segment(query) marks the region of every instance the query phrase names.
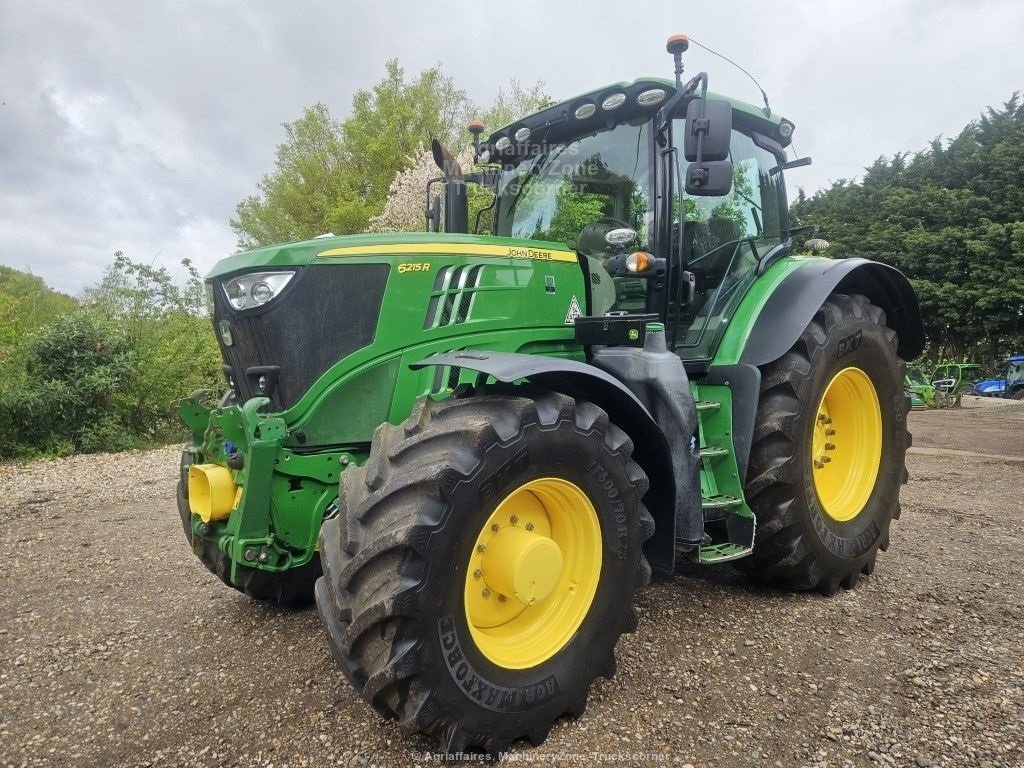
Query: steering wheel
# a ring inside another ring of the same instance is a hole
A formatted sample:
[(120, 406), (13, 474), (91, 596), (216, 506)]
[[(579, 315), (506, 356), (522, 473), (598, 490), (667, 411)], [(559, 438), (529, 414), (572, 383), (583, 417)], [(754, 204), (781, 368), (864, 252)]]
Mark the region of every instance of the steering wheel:
[(622, 249), (622, 246), (610, 245), (605, 239), (605, 235), (610, 231), (617, 228), (633, 229), (632, 225), (622, 220), (608, 216), (604, 216), (588, 224), (582, 229), (577, 241), (577, 250), (584, 255), (593, 258), (606, 259)]

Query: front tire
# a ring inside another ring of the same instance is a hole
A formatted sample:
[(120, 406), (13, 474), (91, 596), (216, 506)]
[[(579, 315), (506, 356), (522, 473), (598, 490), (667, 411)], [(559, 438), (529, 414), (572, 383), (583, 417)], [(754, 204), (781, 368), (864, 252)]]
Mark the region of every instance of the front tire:
[(834, 294), (828, 298), (794, 346), (783, 357), (763, 367), (759, 404), (745, 492), (758, 524), (753, 555), (736, 563), (738, 568), (761, 580), (797, 590), (818, 590), (826, 594), (855, 586), (860, 576), (874, 571), (877, 550), (888, 548), (890, 520), (899, 517), (899, 490), (906, 478), (905, 452), (910, 440), (906, 425), (907, 404), (902, 384), (906, 365), (897, 355), (898, 338), (886, 324), (885, 313), (862, 296)]
[(539, 745), (558, 716), (582, 714), (593, 678), (614, 673), (614, 646), (621, 633), (635, 630), (634, 592), (649, 581), (650, 570), (640, 548), (655, 526), (640, 501), (648, 486), (646, 475), (631, 458), (633, 444), (596, 405), (545, 392), (534, 399), (498, 394), (439, 401), (421, 399), (405, 424), (379, 426), (366, 465), (347, 469), (341, 479), (339, 516), (325, 521), (320, 534), (325, 576), (317, 583), (316, 598), (334, 656), (348, 679), (383, 717), (397, 719), (407, 732), (422, 731), (436, 738), (447, 753), (476, 750), (498, 755), (520, 737)]

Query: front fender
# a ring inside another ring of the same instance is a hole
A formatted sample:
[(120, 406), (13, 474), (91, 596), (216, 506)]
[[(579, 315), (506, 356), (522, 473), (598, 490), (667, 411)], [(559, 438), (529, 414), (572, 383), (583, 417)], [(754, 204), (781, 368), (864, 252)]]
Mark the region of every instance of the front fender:
[(905, 360), (912, 360), (922, 352), (925, 342), (924, 329), (917, 297), (909, 281), (899, 270), (881, 263), (859, 258), (835, 260), (817, 258), (808, 260), (789, 274), (769, 297), (752, 326), (739, 361), (748, 365), (760, 366), (776, 360), (788, 351), (801, 335), (825, 300), (833, 292), (860, 293), (886, 312), (887, 323), (899, 336), (898, 354)]
[(644, 552), (651, 566), (669, 572), (674, 568), (675, 546), (675, 510), (676, 490), (671, 451), (663, 432), (644, 405), (622, 382), (595, 366), (571, 360), (529, 354), (469, 350), (431, 356), (410, 365), (414, 370), (437, 365), (472, 371), (508, 384), (525, 379), (542, 388), (593, 402), (607, 412), (612, 422), (630, 436), (634, 446), (633, 458), (644, 469), (650, 481), (650, 489), (643, 499), (655, 521), (655, 534), (645, 543)]

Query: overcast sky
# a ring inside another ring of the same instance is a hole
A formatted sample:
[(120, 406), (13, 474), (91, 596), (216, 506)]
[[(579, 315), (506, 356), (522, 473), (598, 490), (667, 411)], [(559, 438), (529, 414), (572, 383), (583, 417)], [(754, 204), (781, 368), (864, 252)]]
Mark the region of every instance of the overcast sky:
[[(117, 249), (135, 259), (172, 265), (189, 256), (204, 270), (235, 248), (228, 222), (237, 204), (272, 166), (274, 149), (283, 137), (280, 123), (297, 118), (306, 106), (321, 100), (340, 118), (346, 116), (354, 91), (381, 78), (388, 57), (397, 57), (410, 75), (439, 61), (476, 103), (487, 104), (501, 82), (545, 80), (550, 95), (558, 100), (612, 82), (647, 75), (671, 76), (672, 64), (663, 40), (680, 31), (732, 58), (757, 76), (777, 111), (796, 122), (795, 147), (815, 164), (790, 173), (790, 187), (813, 190), (835, 179), (855, 176), (878, 155), (922, 148), (934, 135), (952, 136), (987, 105), (1001, 103), (1024, 85), (1024, 1), (875, 0), (648, 2), (396, 2), (277, 2), (246, 0), (213, 2), (0, 0), (0, 263), (35, 272), (54, 287), (74, 294), (97, 280)], [(734, 68), (694, 47), (687, 58), (687, 73), (708, 70), (713, 90), (757, 102), (757, 89)]]

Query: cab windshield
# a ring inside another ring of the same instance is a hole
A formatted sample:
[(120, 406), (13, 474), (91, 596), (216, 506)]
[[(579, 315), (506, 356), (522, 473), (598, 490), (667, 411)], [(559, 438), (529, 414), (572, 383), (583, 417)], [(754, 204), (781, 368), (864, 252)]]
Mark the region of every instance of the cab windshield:
[(920, 368), (910, 368), (907, 372), (907, 378), (910, 384), (916, 386), (925, 386), (929, 384), (928, 380)]
[(502, 172), (498, 183), (494, 232), (500, 236), (550, 241), (565, 244), (590, 260), (593, 316), (619, 310), (643, 312), (646, 304), (646, 289), (640, 280), (632, 279), (633, 290), (617, 287), (604, 268), (604, 262), (616, 251), (604, 241), (608, 230), (629, 227), (638, 233), (637, 246), (649, 249), (654, 214), (650, 160), (650, 121), (633, 124), (627, 123), (559, 145), (542, 147), (535, 155)]

